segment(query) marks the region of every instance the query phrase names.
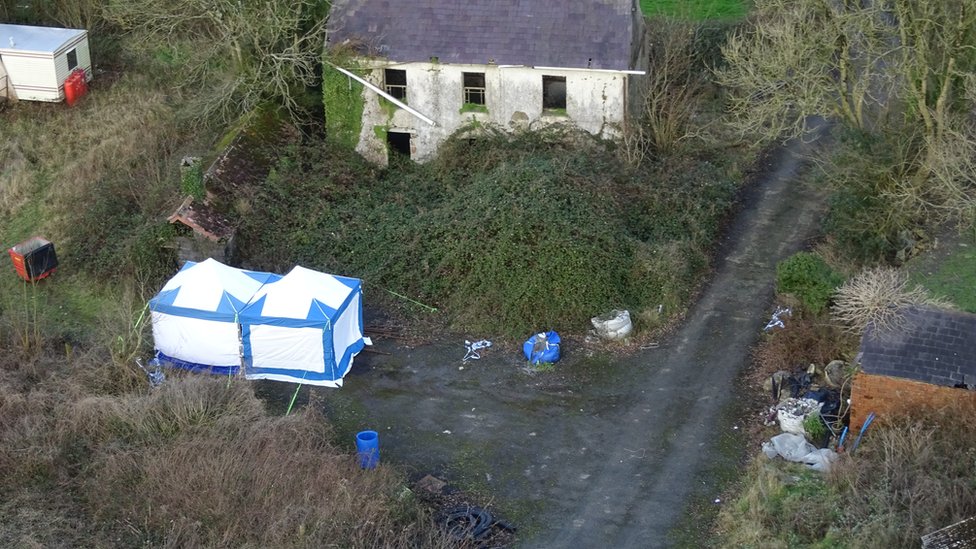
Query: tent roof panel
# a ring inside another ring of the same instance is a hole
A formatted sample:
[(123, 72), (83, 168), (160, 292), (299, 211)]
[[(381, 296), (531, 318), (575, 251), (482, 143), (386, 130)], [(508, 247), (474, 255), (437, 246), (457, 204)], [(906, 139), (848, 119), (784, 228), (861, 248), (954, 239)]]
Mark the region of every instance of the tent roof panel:
[(199, 263), (187, 262), (181, 270), (165, 284), (155, 301), (178, 307), (210, 311), (220, 311), (232, 314), (242, 309), (262, 286), (277, 279), (277, 274), (250, 272), (230, 267), (211, 258)]
[(314, 314), (329, 314), (331, 318), (347, 299), (360, 285), (359, 279), (340, 277), (297, 266), (274, 284), (265, 285), (256, 295), (248, 311), (249, 316), (257, 316), (309, 320), (313, 311), (321, 311)]

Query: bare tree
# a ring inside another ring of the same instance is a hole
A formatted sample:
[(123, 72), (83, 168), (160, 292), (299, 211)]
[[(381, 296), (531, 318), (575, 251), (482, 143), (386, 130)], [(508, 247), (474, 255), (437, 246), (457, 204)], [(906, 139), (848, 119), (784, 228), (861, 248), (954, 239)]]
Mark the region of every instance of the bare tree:
[(697, 100), (702, 92), (707, 72), (696, 52), (699, 28), (697, 24), (670, 18), (659, 18), (652, 21), (650, 25), (655, 31), (650, 46), (649, 80), (642, 113), (651, 144), (656, 151), (668, 152), (689, 135), (689, 123), (697, 105)]
[[(976, 133), (971, 120), (972, 96), (965, 95), (976, 69), (976, 0), (756, 0), (753, 25), (731, 37), (723, 51), (727, 64), (716, 72), (718, 81), (729, 89), (730, 118), (743, 135), (761, 141), (801, 136), (811, 115), (824, 116), (875, 140), (884, 140), (893, 160), (881, 170), (883, 198), (894, 208), (921, 218), (944, 219), (976, 213), (976, 188), (973, 171), (976, 154)], [(840, 183), (859, 174), (845, 173), (842, 166), (830, 174)]]
[(723, 49), (726, 64), (716, 71), (718, 82), (730, 89), (730, 111), (734, 123), (742, 133), (763, 140), (797, 137), (807, 133), (807, 119), (814, 115), (840, 120), (854, 128), (871, 129), (884, 117), (892, 79), (885, 69), (892, 32), (880, 7), (854, 7), (852, 2), (821, 0), (757, 0), (752, 24), (732, 36)]
[(834, 319), (850, 332), (860, 334), (869, 324), (879, 331), (889, 331), (900, 327), (905, 310), (914, 307), (924, 307), (948, 308), (952, 305), (943, 299), (932, 297), (922, 286), (911, 286), (906, 275), (901, 271), (890, 268), (867, 269), (853, 277), (838, 289), (831, 312)]
[(658, 17), (649, 20), (649, 58), (648, 77), (644, 87), (638, 123), (629, 128), (625, 134), (623, 152), (626, 160), (633, 165), (639, 165), (649, 153), (671, 153), (682, 141), (691, 135), (690, 124), (707, 80), (707, 69), (697, 53), (700, 25), (689, 21), (672, 17)]
[(298, 98), (307, 86), (315, 83), (317, 69), (321, 62), (325, 32), (325, 16), (319, 13), (320, 3), (314, 0), (271, 0), (264, 2), (241, 2), (237, 0), (113, 0), (106, 9), (108, 19), (131, 32), (132, 38), (152, 49), (165, 47), (178, 54), (182, 72), (181, 85), (204, 90), (199, 108), (202, 117), (218, 114), (228, 118), (251, 109), (265, 101), (276, 101), (294, 115), (301, 115), (303, 110)]

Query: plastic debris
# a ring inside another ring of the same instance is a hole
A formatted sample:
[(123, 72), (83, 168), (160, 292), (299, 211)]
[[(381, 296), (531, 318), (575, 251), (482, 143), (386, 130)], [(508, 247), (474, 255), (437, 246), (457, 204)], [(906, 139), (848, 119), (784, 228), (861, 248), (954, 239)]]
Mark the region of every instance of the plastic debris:
[(149, 362), (150, 369), (143, 365), (141, 359), (136, 358), (135, 361), (139, 368), (147, 375), (147, 379), (151, 388), (155, 388), (161, 385), (165, 380), (165, 375), (162, 371), (162, 366), (160, 361), (156, 358), (151, 359)]
[(788, 461), (805, 464), (814, 470), (825, 472), (829, 470), (832, 462), (838, 458), (838, 454), (828, 449), (818, 449), (811, 444), (801, 435), (790, 433), (782, 433), (771, 438), (769, 442), (763, 444), (762, 449), (765, 455), (771, 459), (780, 456)]
[(629, 311), (614, 309), (607, 314), (591, 318), (591, 322), (598, 336), (603, 339), (615, 341), (623, 339), (629, 336), (633, 330), (633, 325), (630, 316)]
[(465, 339), (466, 353), (461, 362), (465, 363), (469, 360), (477, 360), (481, 358), (479, 350), (491, 347), (492, 343), (490, 341), (482, 339), (478, 341), (472, 342)]
[(857, 449), (865, 433), (873, 422), (876, 416), (874, 412), (870, 412), (860, 430), (859, 434), (854, 443), (850, 451), (852, 455)]
[(819, 415), (820, 411), (821, 403), (813, 399), (795, 399), (791, 398), (784, 401), (776, 406), (776, 416), (782, 432), (792, 433), (803, 435), (805, 431), (803, 423), (806, 418), (815, 415)]
[(537, 365), (541, 363), (554, 363), (558, 361), (560, 357), (560, 338), (556, 331), (550, 331), (534, 335), (523, 344), (523, 351), (526, 358), (532, 365)]
[[(437, 517), (436, 521), (445, 533), (456, 541), (464, 543), (466, 547), (469, 542), (483, 542), (502, 531), (515, 532), (516, 528), (508, 523), (497, 519), (487, 510), (481, 507), (462, 505), (450, 509), (442, 513)], [(486, 544), (479, 543), (478, 547), (486, 547)]]
[(777, 327), (785, 329), (785, 325), (781, 318), (784, 315), (790, 317), (792, 316), (791, 309), (778, 306), (777, 307), (770, 320), (766, 325), (763, 330), (765, 333)]

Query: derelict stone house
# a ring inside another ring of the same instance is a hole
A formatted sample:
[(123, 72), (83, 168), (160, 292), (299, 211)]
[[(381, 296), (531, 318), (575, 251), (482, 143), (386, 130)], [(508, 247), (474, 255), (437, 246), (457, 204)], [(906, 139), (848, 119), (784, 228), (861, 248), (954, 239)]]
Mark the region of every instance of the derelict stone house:
[(442, 141), (462, 128), (490, 126), (508, 131), (543, 128), (552, 125), (571, 125), (603, 138), (617, 138), (637, 113), (647, 63), (644, 21), (637, 0), (469, 0), (461, 3), (448, 0), (334, 0), (330, 14), (328, 44), (330, 50), (352, 52), (357, 71), (336, 67), (350, 78), (362, 78), (363, 109), (356, 150), (373, 162), (386, 163), (390, 151), (399, 151), (420, 162), (431, 158)]
[(875, 412), (881, 420), (889, 414), (920, 408), (930, 409), (976, 405), (976, 351), (976, 315), (962, 312), (931, 309), (910, 309), (904, 313), (903, 322), (895, 329), (881, 334), (869, 328), (862, 337), (860, 356), (861, 371), (855, 376), (851, 393), (851, 430), (859, 429), (869, 413)]

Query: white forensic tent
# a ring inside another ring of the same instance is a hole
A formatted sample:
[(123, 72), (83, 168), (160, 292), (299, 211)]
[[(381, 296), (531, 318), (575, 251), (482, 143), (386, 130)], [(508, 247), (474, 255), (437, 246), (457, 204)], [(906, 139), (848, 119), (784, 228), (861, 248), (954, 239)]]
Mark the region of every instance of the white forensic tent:
[(260, 289), (240, 314), (244, 371), (246, 379), (265, 379), (333, 387), (341, 387), (343, 378), (352, 366), (353, 359), (364, 347), (362, 311), (362, 287), (359, 279), (331, 275), (298, 266), (279, 280)]
[(7, 24), (0, 23), (0, 62), (6, 69), (10, 94), (21, 100), (60, 101), (64, 99), (64, 82), (74, 69), (84, 69), (87, 82), (92, 79), (92, 65), (87, 31), (83, 29), (73, 29)]
[(157, 358), (162, 361), (189, 370), (229, 374), (237, 373), (241, 363), (238, 314), (262, 287), (281, 277), (271, 273), (246, 271), (227, 266), (211, 258), (199, 263), (187, 262), (179, 272), (165, 284), (160, 292), (149, 303), (152, 320), (152, 328)]

